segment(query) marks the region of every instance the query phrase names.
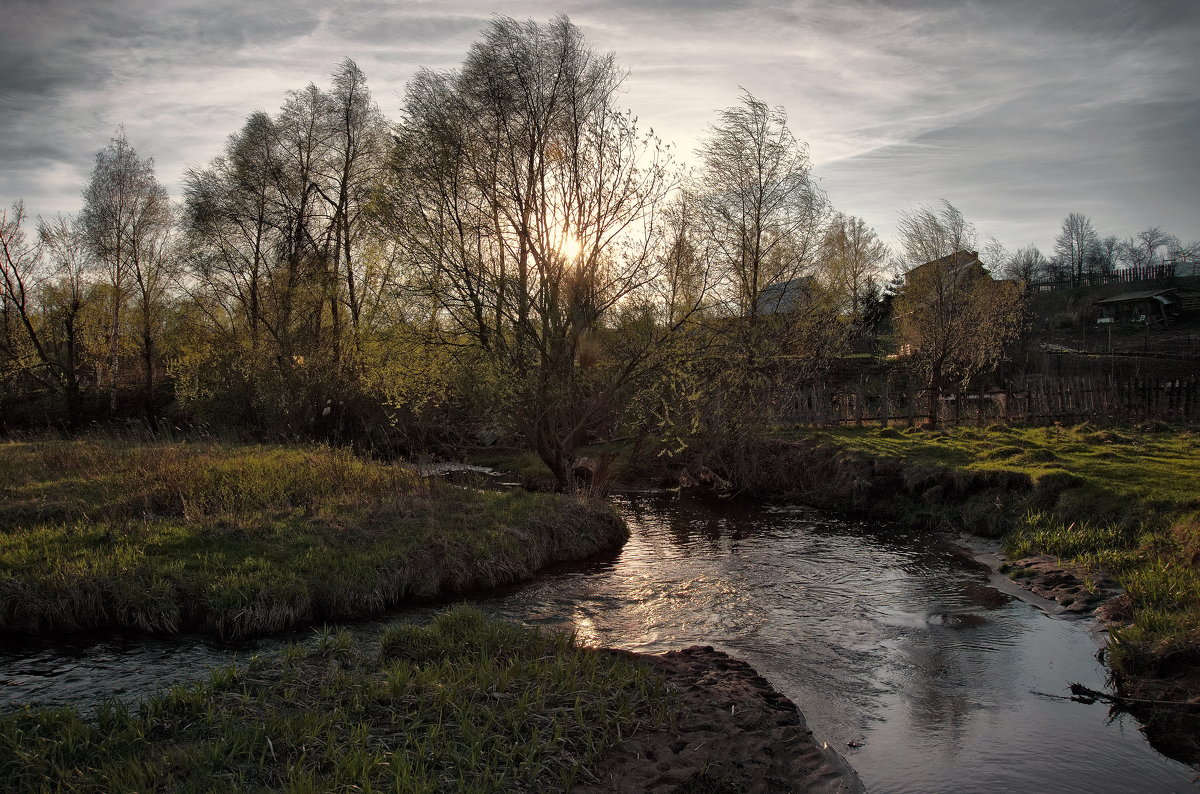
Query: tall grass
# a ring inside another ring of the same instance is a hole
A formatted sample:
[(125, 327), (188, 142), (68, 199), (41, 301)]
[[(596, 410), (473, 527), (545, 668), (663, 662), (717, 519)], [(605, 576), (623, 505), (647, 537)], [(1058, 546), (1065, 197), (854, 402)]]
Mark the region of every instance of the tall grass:
[(660, 675), (628, 659), (578, 647), (569, 635), (531, 630), (484, 619), (477, 611), (460, 608), (441, 614), (430, 626), (399, 628), (385, 634), (380, 648), (354, 647), (346, 634), (325, 631), (310, 646), (289, 646), (277, 660), (215, 670), (207, 683), (180, 686), (133, 709), (111, 704), (87, 719), (72, 709), (29, 711), (0, 718), (0, 787), (13, 791), (163, 791), (262, 790), (300, 792), (357, 791), (440, 791), (491, 792), (564, 790), (574, 783), (598, 780), (596, 764), (607, 749), (639, 730), (667, 727), (679, 708)]
[(228, 638), (267, 633), (304, 623), (374, 614), (407, 599), (426, 598), (519, 580), (552, 561), (582, 558), (624, 540), (628, 531), (611, 509), (587, 500), (543, 494), (475, 491), (422, 478), (407, 466), (375, 462), (329, 447), (277, 447), (89, 439), (0, 444), (0, 631), (48, 632), (120, 627), (155, 633), (197, 629)]

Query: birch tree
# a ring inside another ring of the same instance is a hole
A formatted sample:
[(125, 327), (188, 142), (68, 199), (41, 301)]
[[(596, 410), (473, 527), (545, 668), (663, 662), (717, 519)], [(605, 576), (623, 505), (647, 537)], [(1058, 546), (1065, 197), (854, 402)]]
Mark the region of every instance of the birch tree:
[(141, 343), (144, 366), (144, 397), (148, 415), (152, 415), (153, 368), (152, 363), (152, 334), (145, 319), (147, 291), (143, 288), (165, 262), (158, 256), (159, 239), (169, 230), (171, 219), (168, 195), (155, 177), (153, 158), (140, 158), (121, 128), (108, 146), (96, 154), (96, 164), (84, 193), (82, 221), (90, 245), (105, 274), (109, 293), (109, 369), (110, 409), (116, 411), (120, 386), (122, 317), (132, 291), (136, 290), (142, 303)]

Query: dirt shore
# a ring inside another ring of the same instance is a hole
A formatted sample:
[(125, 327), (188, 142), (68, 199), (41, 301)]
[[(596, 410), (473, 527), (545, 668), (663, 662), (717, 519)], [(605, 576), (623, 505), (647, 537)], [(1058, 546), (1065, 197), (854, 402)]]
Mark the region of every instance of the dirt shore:
[[(1153, 668), (1136, 677), (1114, 674), (1116, 696), (1111, 707), (1131, 712), (1141, 723), (1148, 740), (1158, 751), (1200, 769), (1200, 740), (1196, 732), (1200, 708), (1200, 655), (1188, 648), (1156, 657)], [(1129, 599), (1115, 581), (1102, 572), (1087, 569), (1047, 555), (1037, 555), (1001, 562), (997, 570), (1031, 593), (1057, 603), (1058, 615), (1094, 620), (1094, 629), (1099, 635), (1128, 624), (1132, 618), (1132, 607)]]
[(1106, 574), (1068, 563), (1048, 555), (1034, 555), (1004, 562), (999, 568), (999, 572), (1006, 574), (1015, 582), (1034, 593), (1059, 604), (1063, 613), (1081, 617), (1093, 617), (1102, 629), (1124, 625), (1132, 618), (1128, 599), (1115, 581)]
[(657, 655), (622, 653), (656, 667), (665, 674), (681, 696), (687, 716), (672, 730), (639, 734), (623, 742), (602, 764), (604, 779), (573, 788), (581, 794), (605, 792), (711, 793), (740, 792), (818, 792), (825, 794), (860, 792), (864, 790), (856, 774), (842, 757), (815, 739), (795, 705), (776, 690), (748, 664), (705, 645)]

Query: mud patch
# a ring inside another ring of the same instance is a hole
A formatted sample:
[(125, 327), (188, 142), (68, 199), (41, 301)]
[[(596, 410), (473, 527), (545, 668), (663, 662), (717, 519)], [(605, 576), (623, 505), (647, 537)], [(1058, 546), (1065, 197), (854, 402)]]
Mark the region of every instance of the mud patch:
[(1038, 595), (1057, 602), (1065, 614), (1083, 617), (1093, 617), (1105, 628), (1126, 623), (1128, 609), (1121, 609), (1117, 602), (1110, 608), (1101, 608), (1106, 603), (1121, 596), (1123, 591), (1115, 581), (1105, 574), (1067, 563), (1047, 555), (1034, 555), (1006, 562), (998, 569), (1017, 583)]
[(687, 714), (674, 730), (638, 734), (623, 742), (599, 765), (604, 771), (604, 780), (574, 787), (575, 792), (830, 792), (862, 792), (863, 786), (845, 760), (815, 739), (795, 705), (760, 676), (750, 665), (705, 645), (658, 655), (647, 655), (616, 651), (656, 667), (666, 675), (679, 694)]

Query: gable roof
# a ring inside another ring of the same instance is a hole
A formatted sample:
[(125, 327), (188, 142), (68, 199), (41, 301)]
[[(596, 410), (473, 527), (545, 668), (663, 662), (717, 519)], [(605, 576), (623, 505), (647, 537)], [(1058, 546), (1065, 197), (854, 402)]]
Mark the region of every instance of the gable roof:
[(904, 275), (906, 279), (913, 274), (924, 269), (938, 269), (946, 267), (958, 269), (977, 264), (982, 267), (977, 251), (959, 250), (934, 260), (920, 264), (906, 271)]
[(1168, 298), (1170, 293), (1176, 292), (1173, 288), (1167, 288), (1165, 289), (1149, 290), (1123, 293), (1101, 300), (1095, 302), (1096, 305), (1121, 303), (1139, 301), (1159, 297)]

